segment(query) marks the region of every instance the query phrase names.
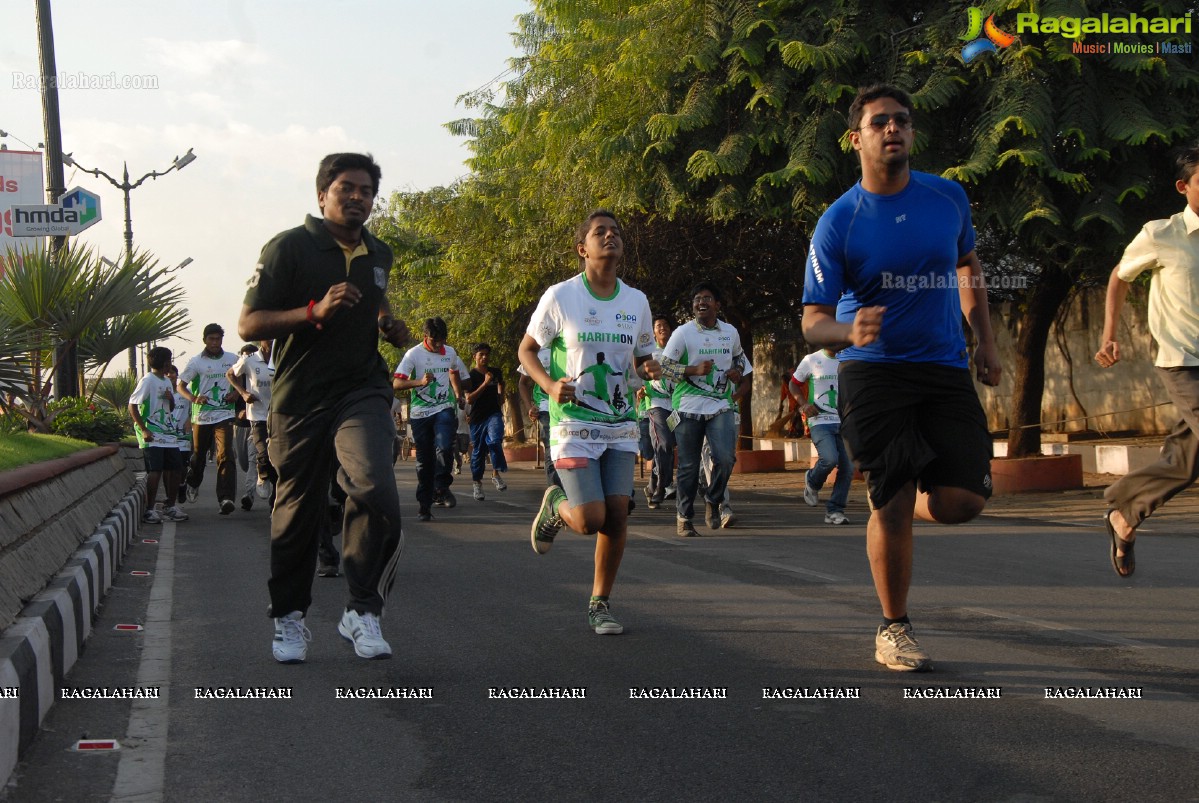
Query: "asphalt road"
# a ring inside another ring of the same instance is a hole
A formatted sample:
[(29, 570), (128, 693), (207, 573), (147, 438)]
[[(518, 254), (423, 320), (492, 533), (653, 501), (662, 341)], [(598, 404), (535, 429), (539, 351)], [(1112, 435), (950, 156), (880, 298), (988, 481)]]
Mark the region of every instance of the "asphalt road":
[[(391, 799), (429, 801), (520, 800), (789, 800), (1182, 801), (1199, 799), (1199, 603), (1196, 593), (1199, 539), (1194, 532), (1157, 532), (1139, 551), (1135, 578), (1121, 581), (1109, 567), (1102, 527), (1055, 523), (1051, 504), (1040, 520), (985, 517), (962, 527), (919, 526), (911, 615), (937, 671), (918, 675), (888, 671), (873, 662), (873, 634), (879, 618), (864, 552), (864, 509), (851, 506), (852, 527), (824, 526), (822, 509), (805, 508), (796, 489), (736, 490), (737, 527), (697, 539), (675, 538), (673, 509), (638, 509), (612, 604), (626, 634), (600, 638), (585, 625), (594, 547), (589, 539), (564, 531), (548, 556), (534, 555), (527, 534), (542, 488), (540, 471), (510, 471), (510, 489), (475, 503), (463, 477), (455, 484), (460, 504), (425, 525), (415, 521), (412, 463), (399, 463), (397, 474), (408, 520), (406, 548), (383, 631), (396, 652), (392, 661), (359, 660), (335, 629), (346, 596), (345, 579), (317, 579), (308, 623), (313, 635), (307, 664), (286, 667), (273, 662), (267, 604), (268, 521), (263, 508), (218, 517), (209, 477), (187, 523), (145, 528), (127, 559), (86, 651), (67, 682), (73, 690), (158, 686), (159, 700), (60, 699), (3, 795), (13, 801), (157, 800), (192, 801)], [(291, 699), (197, 699), (196, 688), (287, 688)], [(1140, 699), (1046, 699), (1046, 689), (1122, 689)], [(425, 699), (337, 699), (346, 688), (424, 690)], [(69, 748), (84, 735), (119, 738), (124, 748), (112, 754), (78, 754)], [(764, 699), (764, 689), (842, 689), (842, 699)], [(502, 698), (494, 690), (584, 689), (583, 699)], [(991, 699), (926, 698), (937, 690), (1001, 690)], [(639, 699), (662, 689), (705, 690), (699, 699)], [(143, 623), (143, 633), (114, 632), (120, 622)]]

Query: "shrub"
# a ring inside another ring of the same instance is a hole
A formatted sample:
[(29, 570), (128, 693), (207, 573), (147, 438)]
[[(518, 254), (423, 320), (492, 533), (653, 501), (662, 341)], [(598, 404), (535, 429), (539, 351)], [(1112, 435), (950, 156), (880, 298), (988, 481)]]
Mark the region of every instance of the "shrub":
[(74, 397), (50, 402), (49, 410), (54, 416), (49, 427), (53, 433), (96, 443), (106, 443), (118, 441), (131, 433), (125, 422), (115, 411), (98, 406), (82, 398)]

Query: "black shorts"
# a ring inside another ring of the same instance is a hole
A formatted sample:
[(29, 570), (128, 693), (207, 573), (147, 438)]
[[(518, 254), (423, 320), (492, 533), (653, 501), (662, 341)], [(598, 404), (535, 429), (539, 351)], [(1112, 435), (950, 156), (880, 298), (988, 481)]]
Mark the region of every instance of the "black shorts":
[(143, 448), (144, 465), (147, 472), (156, 472), (178, 470), (182, 470), (183, 462), (180, 450), (175, 446), (167, 447), (147, 447)]
[(938, 486), (962, 488), (989, 499), (992, 489), (990, 468), (993, 446), (984, 414), (968, 370), (927, 363), (882, 363), (850, 361), (839, 364), (841, 433), (853, 461), (865, 477), (872, 507), (883, 507), (904, 485), (915, 480), (922, 492)]

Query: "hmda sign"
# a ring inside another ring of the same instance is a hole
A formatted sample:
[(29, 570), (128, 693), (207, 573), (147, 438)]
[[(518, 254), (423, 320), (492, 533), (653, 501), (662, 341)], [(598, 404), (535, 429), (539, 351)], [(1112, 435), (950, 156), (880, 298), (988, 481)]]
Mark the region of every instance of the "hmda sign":
[(42, 153), (34, 151), (0, 150), (0, 276), (4, 273), (6, 260), (9, 249), (20, 250), (12, 231), (11, 204), (38, 204), (45, 200)]
[(47, 236), (74, 236), (101, 220), (100, 197), (84, 189), (76, 187), (69, 190), (60, 198), (60, 203), (51, 205), (15, 205), (11, 206), (12, 234), (18, 237)]

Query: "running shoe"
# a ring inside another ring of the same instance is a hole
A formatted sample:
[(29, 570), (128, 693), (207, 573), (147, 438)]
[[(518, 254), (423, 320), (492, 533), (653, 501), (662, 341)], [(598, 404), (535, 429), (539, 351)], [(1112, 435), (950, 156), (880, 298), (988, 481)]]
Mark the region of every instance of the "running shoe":
[(356, 655), (368, 659), (389, 659), (392, 653), (390, 645), (383, 639), (378, 616), (369, 612), (361, 613), (351, 610), (345, 610), (338, 626), (339, 633), (353, 644)]
[(255, 494), (261, 499), (265, 500), (270, 498), (274, 491), (273, 483), (269, 480), (264, 480), (260, 478), (255, 487)]
[(439, 507), (452, 508), (456, 506), (456, 498), (449, 488), (447, 488), (435, 493), (434, 504)]
[(162, 515), (155, 509), (152, 508), (145, 510), (142, 521), (147, 524), (159, 524), (163, 523)]
[(731, 506), (723, 503), (720, 507), (719, 520), (721, 528), (731, 528), (736, 521), (736, 516)]
[(836, 525), (846, 525), (850, 523), (849, 520), (843, 512), (838, 511), (834, 511), (826, 514), (823, 521), (827, 524)]
[(220, 501), (219, 513), (222, 515), (227, 515), (233, 512), (235, 508), (234, 502), (230, 499), (225, 499)]
[(274, 637), (272, 650), (274, 657), (278, 662), (288, 664), (302, 663), (306, 659), (307, 643), (311, 641), (311, 634), (306, 626), (303, 614), (298, 611), (294, 611), (283, 617), (274, 619)]
[(689, 519), (677, 519), (677, 534), (681, 537), (698, 537), (699, 534)]
[(813, 488), (810, 476), (810, 470), (804, 475), (805, 483), (803, 494), (804, 503), (815, 508), (819, 503), (819, 493), (818, 489)]
[(663, 493), (663, 499), (673, 499), (676, 495), (676, 486), (672, 484), (666, 487)]
[(166, 521), (179, 522), (189, 520), (189, 515), (176, 505), (164, 510), (162, 516)]
[(551, 549), (554, 539), (563, 526), (564, 522), (558, 512), (559, 505), (567, 498), (565, 492), (556, 485), (551, 485), (545, 490), (540, 508), (531, 528), (531, 540), (532, 548), (539, 554), (546, 554)]
[(473, 481), (473, 498), (477, 501), (484, 501), (485, 497), (481, 481)]
[(594, 601), (589, 604), (588, 618), (589, 624), (595, 633), (601, 635), (619, 634), (623, 633), (623, 626), (612, 616), (608, 602), (604, 601)]
[(705, 523), (712, 529), (719, 529), (721, 526), (721, 516), (720, 505), (715, 503), (704, 501), (705, 510)]
[(644, 489), (644, 495), (646, 499), (647, 507), (650, 509), (656, 509), (659, 507), (661, 500), (651, 488), (648, 484)]
[(493, 482), (497, 490), (502, 491), (506, 490), (508, 486), (504, 479), (500, 475), (496, 474), (497, 475), (493, 475)]
[(198, 486), (186, 485), (185, 495), (187, 503), (193, 503), (197, 502), (199, 489)]
[(339, 577), (339, 565), (337, 564), (321, 562), (318, 566), (317, 572), (317, 576), (327, 578), (334, 578)]
[(876, 637), (876, 647), (875, 660), (890, 669), (901, 671), (931, 671), (933, 667), (929, 656), (919, 645), (913, 635), (911, 624), (898, 622), (887, 626), (879, 626)]

